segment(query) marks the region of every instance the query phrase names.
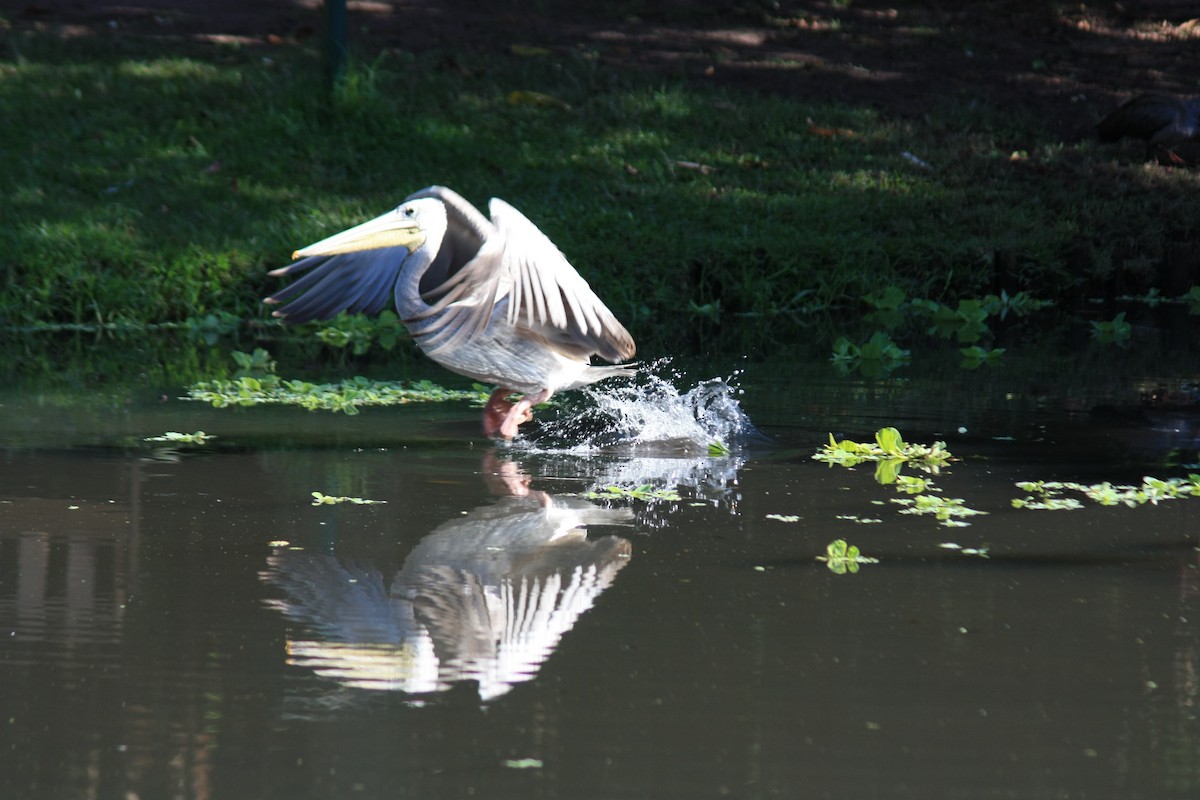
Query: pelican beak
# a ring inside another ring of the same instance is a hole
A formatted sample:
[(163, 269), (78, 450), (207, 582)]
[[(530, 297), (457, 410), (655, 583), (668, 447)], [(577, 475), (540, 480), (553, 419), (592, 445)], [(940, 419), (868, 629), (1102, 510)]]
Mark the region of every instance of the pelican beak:
[(404, 246), (411, 254), (426, 241), (427, 235), (415, 217), (406, 214), (399, 208), (371, 220), (293, 252), (293, 258), (313, 256), (329, 256), (354, 252)]

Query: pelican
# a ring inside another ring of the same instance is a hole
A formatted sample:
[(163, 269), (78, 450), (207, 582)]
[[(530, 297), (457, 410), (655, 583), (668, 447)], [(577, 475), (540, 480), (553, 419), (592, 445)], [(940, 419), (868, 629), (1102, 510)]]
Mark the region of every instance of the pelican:
[[(496, 386), (485, 406), (483, 420), (484, 435), (512, 440), (522, 423), (532, 419), (532, 407), (549, 399), (555, 392), (577, 388), (614, 376), (633, 374), (632, 365), (618, 365), (636, 353), (633, 338), (553, 243), (519, 211), (496, 197), (489, 202), (490, 220), (458, 194), (443, 186), (432, 186), (411, 194), (394, 210), (294, 252), (292, 264), (270, 271), (270, 276), (306, 275), (264, 300), (269, 304), (287, 303), (272, 314), (290, 323), (329, 319), (344, 311), (379, 314), (392, 296), (399, 315), (423, 353), (453, 372)], [(593, 354), (614, 365), (590, 365)], [(514, 394), (522, 395), (515, 403), (507, 399)]]

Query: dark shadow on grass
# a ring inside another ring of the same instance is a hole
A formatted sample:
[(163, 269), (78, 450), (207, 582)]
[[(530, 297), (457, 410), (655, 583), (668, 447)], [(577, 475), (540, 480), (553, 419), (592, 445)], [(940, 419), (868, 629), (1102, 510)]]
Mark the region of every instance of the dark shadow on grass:
[[(546, 47), (556, 51), (585, 50), (612, 64), (644, 67), (732, 88), (778, 93), (808, 102), (864, 104), (917, 117), (952, 100), (1035, 114), (1056, 134), (1074, 139), (1087, 134), (1098, 117), (1133, 91), (1191, 92), (1190, 66), (1199, 32), (1188, 20), (1195, 12), (1185, 3), (1163, 0), (1132, 5), (1110, 1), (1071, 7), (1035, 2), (977, 2), (967, 5), (918, 2), (756, 2), (752, 0), (674, 0), (666, 3), (547, 0), (536, 5), (478, 0), (419, 0), (401, 5), (369, 2), (350, 4), (351, 47), (360, 57), (383, 48), (511, 57), (513, 44)], [(301, 0), (249, 3), (232, 0), (145, 0), (131, 3), (79, 3), (68, 0), (43, 0), (35, 4), (15, 4), (5, 15), (17, 27), (54, 31), (66, 36), (132, 36), (274, 48), (317, 42), (323, 33), (320, 3)]]

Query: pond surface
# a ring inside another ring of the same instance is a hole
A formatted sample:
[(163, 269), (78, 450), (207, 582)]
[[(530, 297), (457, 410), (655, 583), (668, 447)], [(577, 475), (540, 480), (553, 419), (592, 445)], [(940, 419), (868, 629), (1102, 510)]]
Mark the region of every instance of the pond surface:
[[(733, 453), (709, 457), (700, 439), (640, 433), (605, 449), (571, 446), (571, 429), (500, 447), (477, 438), (478, 410), (461, 403), (370, 410), (353, 417), (280, 408), (214, 409), (168, 396), (86, 404), (27, 393), (5, 397), (0, 504), (0, 793), (4, 798), (388, 798), (392, 797), (739, 798), (1139, 798), (1196, 797), (1200, 789), (1200, 572), (1200, 498), (1106, 508), (1084, 498), (1079, 510), (1014, 509), (1021, 480), (1140, 483), (1143, 476), (1184, 477), (1198, 441), (1190, 383), (1172, 378), (1013, 388), (1000, 379), (842, 381), (749, 366), (739, 378), (742, 407), (763, 436), (729, 432)], [(934, 476), (906, 468), (980, 514), (953, 528), (903, 510), (901, 491), (875, 481), (873, 464), (833, 468), (812, 458), (831, 433), (868, 442), (883, 425), (897, 425), (909, 441), (944, 440), (957, 460)], [(817, 559), (838, 538), (879, 560), (840, 575)], [(588, 497), (590, 491), (641, 485), (678, 492), (679, 500)], [(201, 446), (143, 441), (169, 430), (216, 434)], [(601, 400), (582, 397), (557, 413), (568, 420)], [(313, 493), (379, 502), (313, 504)]]

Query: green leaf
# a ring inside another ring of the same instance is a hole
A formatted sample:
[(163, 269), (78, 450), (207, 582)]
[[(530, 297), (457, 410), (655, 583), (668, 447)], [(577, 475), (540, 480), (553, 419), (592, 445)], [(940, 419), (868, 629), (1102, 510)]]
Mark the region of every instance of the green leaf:
[(876, 442), (885, 453), (899, 453), (904, 449), (905, 445), (900, 433), (895, 427), (884, 427), (877, 431), (875, 436)]
[(895, 285), (889, 285), (879, 296), (871, 295), (867, 295), (864, 299), (867, 303), (880, 310), (892, 310), (897, 309), (905, 302), (906, 296), (904, 291)]
[(875, 480), (881, 485), (891, 485), (896, 483), (900, 476), (900, 472), (906, 462), (901, 458), (899, 459), (884, 459), (877, 462), (875, 474)]
[(728, 446), (727, 446), (719, 440), (715, 440), (708, 445), (707, 452), (710, 457), (721, 457), (728, 456), (731, 452)]

